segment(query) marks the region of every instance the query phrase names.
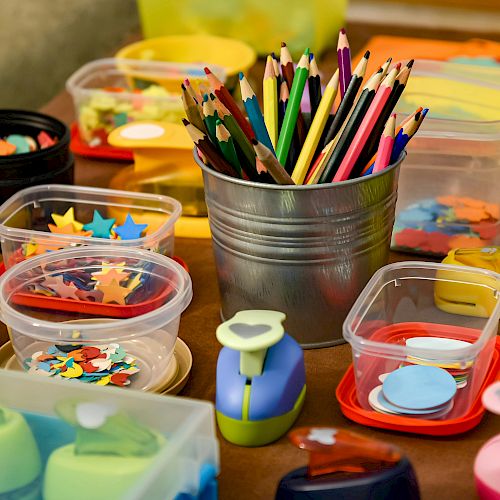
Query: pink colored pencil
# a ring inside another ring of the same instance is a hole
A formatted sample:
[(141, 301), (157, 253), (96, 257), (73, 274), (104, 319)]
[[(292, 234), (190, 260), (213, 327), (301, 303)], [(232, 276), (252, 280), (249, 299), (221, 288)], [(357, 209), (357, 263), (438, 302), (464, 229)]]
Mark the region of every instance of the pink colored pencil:
[(339, 82), (341, 95), (342, 99), (348, 86), (351, 80), (352, 75), (351, 70), (351, 56), (350, 49), (345, 29), (343, 27), (339, 33), (338, 43), (337, 48), (338, 62), (339, 74)]
[(397, 69), (393, 68), (381, 84), (372, 103), (369, 108), (347, 152), (344, 157), (340, 166), (333, 179), (333, 182), (348, 180), (349, 176), (355, 165), (365, 145), (391, 94), (397, 74)]
[(373, 173), (379, 172), (386, 168), (390, 163), (395, 137), (395, 130), (396, 114), (392, 114), (386, 124), (383, 132), (381, 137), (377, 153), (377, 157), (374, 166)]

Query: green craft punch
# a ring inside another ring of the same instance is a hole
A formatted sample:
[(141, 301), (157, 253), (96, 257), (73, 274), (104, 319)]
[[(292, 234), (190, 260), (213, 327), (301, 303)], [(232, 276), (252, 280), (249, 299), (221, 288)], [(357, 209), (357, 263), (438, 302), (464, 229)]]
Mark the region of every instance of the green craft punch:
[(274, 441), (286, 433), (298, 416), (303, 405), (306, 391), (303, 352), (299, 344), (285, 332), (282, 323), (286, 317), (282, 312), (261, 310), (239, 311), (233, 318), (219, 326), (216, 333), (218, 341), (225, 346), (220, 351), (217, 367), (216, 392), (216, 414), (219, 427), (223, 436), (229, 441), (242, 446), (260, 446)]
[(37, 444), (30, 428), (22, 415), (10, 409), (0, 408), (0, 499), (33, 500), (38, 499), (40, 495), (40, 476), (42, 468), (40, 455)]
[(44, 484), (44, 500), (61, 500), (61, 492), (71, 492), (71, 500), (89, 500), (89, 485), (99, 493), (99, 497), (111, 500), (121, 498), (136, 482), (138, 478), (150, 467), (158, 452), (165, 442), (164, 437), (143, 426), (124, 413), (120, 412), (112, 405), (93, 403), (77, 403), (67, 401), (58, 405), (56, 410), (60, 417), (76, 427), (76, 442), (57, 449), (50, 455), (46, 468)]

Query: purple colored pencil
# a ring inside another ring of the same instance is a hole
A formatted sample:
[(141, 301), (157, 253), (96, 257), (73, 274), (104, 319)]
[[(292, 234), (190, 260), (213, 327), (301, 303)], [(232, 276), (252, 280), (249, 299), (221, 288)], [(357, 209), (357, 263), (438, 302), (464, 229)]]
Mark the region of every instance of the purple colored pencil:
[(345, 29), (343, 27), (339, 33), (338, 43), (337, 48), (338, 62), (339, 74), (339, 83), (341, 95), (342, 99), (349, 84), (352, 76), (351, 69), (351, 58), (350, 49)]

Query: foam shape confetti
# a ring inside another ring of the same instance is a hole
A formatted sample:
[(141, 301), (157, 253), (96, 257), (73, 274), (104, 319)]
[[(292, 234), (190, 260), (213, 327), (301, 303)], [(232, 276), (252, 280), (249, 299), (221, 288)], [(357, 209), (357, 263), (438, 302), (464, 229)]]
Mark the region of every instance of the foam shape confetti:
[(130, 214), (127, 214), (125, 222), (123, 225), (114, 227), (114, 232), (123, 240), (127, 240), (136, 239), (140, 238), (143, 232), (147, 229), (148, 225), (146, 224), (136, 224)]
[(4, 140), (0, 140), (0, 156), (8, 156), (14, 154), (16, 151), (16, 146), (13, 144)]
[(115, 222), (115, 219), (106, 219), (102, 217), (98, 210), (94, 210), (94, 213), (92, 222), (85, 224), (83, 227), (84, 230), (93, 232), (93, 237), (104, 238), (110, 239), (110, 232)]
[(74, 211), (74, 207), (70, 207), (65, 213), (64, 215), (54, 214), (50, 214), (53, 220), (57, 227), (64, 227), (68, 225), (68, 224), (72, 224), (75, 231), (81, 231), (83, 227), (83, 224), (75, 220)]
[(129, 289), (125, 287), (121, 287), (117, 281), (113, 280), (109, 285), (97, 285), (96, 289), (104, 293), (102, 301), (104, 303), (110, 303), (114, 302), (121, 305), (125, 305), (125, 299), (130, 293)]
[(130, 274), (123, 271), (118, 270), (114, 268), (98, 273), (93, 273), (91, 279), (98, 282), (101, 285), (110, 285), (114, 281), (120, 283), (128, 278)]

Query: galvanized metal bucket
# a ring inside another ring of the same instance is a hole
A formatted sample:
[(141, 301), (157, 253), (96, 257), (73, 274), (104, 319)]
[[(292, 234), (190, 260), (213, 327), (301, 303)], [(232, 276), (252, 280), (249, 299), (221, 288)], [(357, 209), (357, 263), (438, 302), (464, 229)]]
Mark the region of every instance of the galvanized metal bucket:
[(305, 186), (283, 186), (244, 181), (221, 174), (204, 165), (195, 152), (195, 159), (203, 171), (205, 193), (221, 298), (221, 316), (227, 320), (240, 310), (261, 309), (282, 311), (287, 315), (286, 330), (305, 348), (327, 347), (344, 342), (342, 335), (342, 323), (355, 300), (375, 271), (387, 263), (394, 219), (399, 168), (405, 156), (404, 152), (396, 163), (379, 173), (345, 182)]

